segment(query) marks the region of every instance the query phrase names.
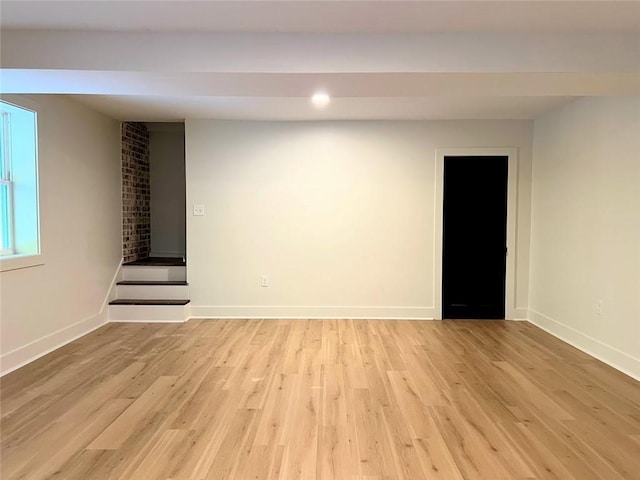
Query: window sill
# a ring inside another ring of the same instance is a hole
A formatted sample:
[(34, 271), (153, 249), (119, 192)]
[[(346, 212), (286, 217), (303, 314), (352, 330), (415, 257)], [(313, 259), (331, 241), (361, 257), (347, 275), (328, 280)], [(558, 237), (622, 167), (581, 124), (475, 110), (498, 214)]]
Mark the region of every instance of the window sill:
[(27, 268), (44, 265), (44, 258), (42, 254), (16, 254), (0, 257), (0, 272), (8, 271)]

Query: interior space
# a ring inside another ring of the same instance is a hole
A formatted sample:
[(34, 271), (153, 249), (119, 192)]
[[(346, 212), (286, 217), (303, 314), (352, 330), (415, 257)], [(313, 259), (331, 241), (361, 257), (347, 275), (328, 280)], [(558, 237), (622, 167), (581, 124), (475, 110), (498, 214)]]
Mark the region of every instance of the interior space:
[(0, 10), (0, 479), (192, 480), (219, 479), (363, 480), (480, 479), (637, 480), (640, 470), (640, 1), (336, 0), (121, 0), (2, 0)]

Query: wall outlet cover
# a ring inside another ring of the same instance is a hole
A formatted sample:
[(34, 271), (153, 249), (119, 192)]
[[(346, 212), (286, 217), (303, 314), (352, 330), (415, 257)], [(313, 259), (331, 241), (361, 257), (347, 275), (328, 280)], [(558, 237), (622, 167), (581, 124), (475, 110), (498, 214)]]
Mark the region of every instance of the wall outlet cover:
[(205, 214), (205, 209), (204, 205), (198, 204), (194, 204), (193, 207), (193, 215), (196, 216), (204, 216)]

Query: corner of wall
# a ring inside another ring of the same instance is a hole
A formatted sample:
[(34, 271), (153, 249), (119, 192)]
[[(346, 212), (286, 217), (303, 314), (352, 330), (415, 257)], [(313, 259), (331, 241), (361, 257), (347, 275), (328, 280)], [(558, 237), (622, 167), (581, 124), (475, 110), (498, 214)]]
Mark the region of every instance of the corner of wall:
[[(640, 168), (632, 152), (638, 152), (639, 99), (635, 97), (585, 97), (546, 113), (534, 121), (532, 177), (532, 205), (529, 282), (529, 322), (582, 351), (640, 381), (640, 351), (638, 347), (638, 320), (637, 286), (640, 278), (630, 259), (636, 258), (640, 224), (631, 220), (637, 218), (637, 185), (640, 178)], [(595, 305), (604, 301), (608, 308), (604, 317)]]
[(640, 381), (640, 359), (632, 356), (583, 333), (561, 322), (530, 308), (528, 321), (539, 328), (580, 350), (635, 379)]
[(107, 293), (99, 311), (94, 315), (83, 319), (75, 323), (6, 353), (0, 355), (0, 377), (20, 368), (57, 349), (75, 340), (88, 334), (109, 322), (108, 311), (108, 304), (115, 296), (115, 287), (121, 275), (122, 258), (114, 275)]

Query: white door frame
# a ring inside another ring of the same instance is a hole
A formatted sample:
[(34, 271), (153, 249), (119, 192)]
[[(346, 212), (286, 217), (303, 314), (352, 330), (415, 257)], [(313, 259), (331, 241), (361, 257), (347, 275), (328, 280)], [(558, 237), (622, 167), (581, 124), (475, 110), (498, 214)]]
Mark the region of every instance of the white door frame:
[(442, 319), (442, 290), (443, 214), (444, 157), (480, 156), (508, 156), (507, 205), (507, 251), (505, 305), (505, 319), (515, 319), (516, 267), (516, 243), (517, 209), (518, 157), (518, 149), (514, 147), (472, 147), (470, 148), (440, 148), (436, 149), (435, 170), (435, 213), (434, 234), (435, 238), (434, 251), (435, 296), (434, 301), (436, 319)]

